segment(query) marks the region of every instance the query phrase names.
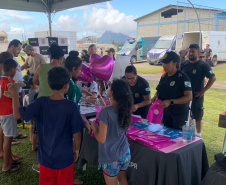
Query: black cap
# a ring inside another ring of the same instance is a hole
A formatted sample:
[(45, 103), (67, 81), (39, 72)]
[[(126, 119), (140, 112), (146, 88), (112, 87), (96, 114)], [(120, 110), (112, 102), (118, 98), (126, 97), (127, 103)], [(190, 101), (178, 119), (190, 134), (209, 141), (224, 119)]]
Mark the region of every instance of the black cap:
[(162, 63), (167, 64), (171, 62), (171, 61), (179, 63), (180, 62), (180, 58), (175, 52), (171, 51), (170, 52), (166, 52), (162, 60), (161, 61)]
[(110, 48), (109, 50), (106, 50), (106, 52), (110, 52), (115, 53), (115, 52), (114, 48)]

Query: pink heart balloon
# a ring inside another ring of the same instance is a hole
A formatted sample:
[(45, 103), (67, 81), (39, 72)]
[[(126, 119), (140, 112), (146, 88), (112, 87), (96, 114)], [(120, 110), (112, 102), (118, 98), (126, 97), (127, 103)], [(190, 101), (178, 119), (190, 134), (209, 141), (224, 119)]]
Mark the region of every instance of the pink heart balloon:
[(80, 73), (79, 74), (77, 78), (81, 81), (88, 82), (90, 83), (93, 82), (93, 77), (91, 73), (90, 72), (89, 66), (85, 65), (87, 64), (82, 64), (82, 68)]
[(97, 61), (93, 61), (90, 65), (90, 70), (91, 74), (97, 78), (106, 82), (108, 82), (112, 74), (114, 67), (114, 60), (110, 57), (112, 56), (106, 55), (101, 58), (101, 59)]
[(92, 62), (100, 60), (102, 57), (100, 55), (96, 54), (91, 54), (90, 59), (89, 57), (89, 62), (92, 63)]

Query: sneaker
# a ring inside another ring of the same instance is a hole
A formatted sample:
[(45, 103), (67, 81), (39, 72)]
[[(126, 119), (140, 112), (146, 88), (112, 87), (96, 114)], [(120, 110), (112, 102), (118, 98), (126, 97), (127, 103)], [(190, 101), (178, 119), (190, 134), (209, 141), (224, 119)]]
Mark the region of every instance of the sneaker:
[(37, 172), (40, 173), (39, 166), (35, 164), (33, 164), (32, 169)]

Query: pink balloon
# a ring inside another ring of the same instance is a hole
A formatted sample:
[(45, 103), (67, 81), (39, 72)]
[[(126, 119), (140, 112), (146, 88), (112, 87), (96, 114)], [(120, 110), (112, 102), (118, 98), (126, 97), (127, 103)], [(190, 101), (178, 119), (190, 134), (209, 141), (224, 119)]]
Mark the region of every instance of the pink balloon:
[(106, 82), (108, 82), (112, 74), (114, 67), (114, 60), (110, 57), (112, 56), (106, 55), (101, 58), (101, 59), (97, 61), (93, 61), (90, 65), (90, 71), (93, 76), (97, 78)]
[(102, 57), (100, 55), (96, 54), (91, 54), (90, 59), (89, 57), (89, 62), (92, 63), (92, 62), (100, 60)]
[(93, 82), (93, 77), (91, 73), (90, 72), (89, 66), (85, 65), (87, 64), (82, 64), (82, 68), (80, 73), (79, 74), (77, 78), (81, 81), (88, 82), (90, 83)]

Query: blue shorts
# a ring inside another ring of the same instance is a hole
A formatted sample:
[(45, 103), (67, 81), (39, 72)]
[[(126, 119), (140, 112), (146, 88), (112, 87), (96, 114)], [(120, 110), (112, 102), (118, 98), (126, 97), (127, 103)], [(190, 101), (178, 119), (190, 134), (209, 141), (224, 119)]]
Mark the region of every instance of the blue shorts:
[(119, 159), (119, 160), (112, 163), (100, 163), (98, 169), (102, 169), (104, 173), (108, 176), (112, 177), (117, 176), (120, 171), (126, 171), (129, 166), (129, 164), (131, 160), (131, 157), (130, 150), (128, 147), (128, 149), (125, 154), (124, 154), (122, 158)]

